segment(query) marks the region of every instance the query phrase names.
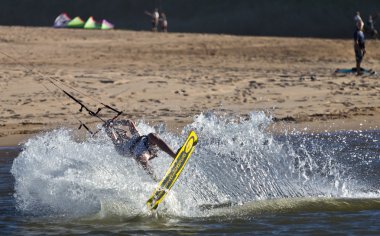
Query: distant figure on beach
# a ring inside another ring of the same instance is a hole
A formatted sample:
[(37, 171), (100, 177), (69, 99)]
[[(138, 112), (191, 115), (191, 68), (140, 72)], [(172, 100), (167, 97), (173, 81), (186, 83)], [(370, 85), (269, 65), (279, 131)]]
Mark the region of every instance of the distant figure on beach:
[(151, 13), (147, 11), (145, 11), (145, 14), (151, 17), (152, 31), (153, 32), (157, 32), (158, 25), (159, 21), (159, 13), (157, 8), (152, 12), (154, 13)]
[(372, 17), (372, 15), (369, 15), (369, 16), (366, 27), (365, 28), (366, 33), (367, 33), (372, 37), (376, 39), (378, 38), (378, 31), (376, 30), (374, 20), (377, 17)]
[(168, 26), (167, 18), (166, 17), (165, 13), (162, 12), (160, 15), (161, 16), (159, 20), (160, 20), (160, 24), (162, 32), (167, 32)]
[(356, 27), (357, 25), (357, 27), (354, 33), (354, 47), (356, 62), (356, 69), (357, 75), (361, 75), (363, 72), (361, 71), (361, 67), (360, 67), (364, 56), (366, 52), (365, 45), (365, 39), (363, 31), (363, 27), (364, 25), (363, 21), (357, 21)]
[(362, 21), (360, 14), (360, 13), (361, 12), (357, 11), (355, 16), (354, 17), (355, 24), (357, 24), (358, 21)]
[(177, 155), (172, 150), (158, 135), (154, 133), (150, 133), (146, 135), (141, 135), (132, 120), (121, 120), (115, 121), (109, 120), (104, 124), (105, 130), (107, 134), (111, 139), (118, 153), (125, 156), (130, 155), (134, 157), (150, 175), (154, 175), (148, 163), (149, 161), (157, 156), (158, 148), (166, 153), (174, 159)]

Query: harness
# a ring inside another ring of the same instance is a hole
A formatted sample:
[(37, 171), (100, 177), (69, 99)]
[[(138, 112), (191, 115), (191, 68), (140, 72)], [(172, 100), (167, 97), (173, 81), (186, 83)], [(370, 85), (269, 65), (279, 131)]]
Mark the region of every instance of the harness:
[(130, 152), (132, 152), (138, 143), (143, 139), (144, 139), (143, 141), (146, 148), (149, 150), (148, 139), (149, 138), (145, 135), (141, 135), (143, 136), (140, 136), (134, 140), (135, 141), (131, 144), (130, 148)]
[(124, 142), (121, 140), (125, 140), (127, 139), (129, 143), (128, 147), (128, 151), (132, 154), (133, 154), (138, 144), (142, 142), (146, 149), (150, 154), (152, 157), (152, 158), (157, 156), (157, 150), (153, 147), (149, 145), (148, 140), (148, 136), (146, 135), (142, 135), (134, 138), (130, 138), (128, 137), (124, 134), (124, 130), (114, 127), (112, 127), (116, 132), (118, 136), (117, 139), (117, 144), (119, 145), (123, 145)]

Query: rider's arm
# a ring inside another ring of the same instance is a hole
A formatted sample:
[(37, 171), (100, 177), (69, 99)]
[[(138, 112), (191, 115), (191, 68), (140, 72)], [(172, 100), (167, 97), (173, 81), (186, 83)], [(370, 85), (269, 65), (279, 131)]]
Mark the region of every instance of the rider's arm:
[(136, 127), (134, 122), (133, 121), (128, 119), (129, 120), (123, 120), (115, 121), (114, 124), (119, 125), (127, 126), (132, 134), (136, 134), (140, 135), (140, 134)]
[(134, 122), (132, 120), (128, 120), (129, 122), (129, 126), (127, 127), (129, 127), (132, 134), (136, 134), (140, 135), (140, 134), (136, 127)]
[(355, 50), (359, 50), (360, 49), (359, 46), (359, 37), (358, 32), (355, 32), (354, 35), (354, 46)]
[(132, 135), (136, 134), (140, 135), (140, 134), (135, 125), (133, 121), (128, 119), (129, 120), (120, 120), (114, 121), (113, 120), (112, 125), (118, 125), (127, 126), (129, 129)]
[(106, 130), (106, 134), (110, 137), (114, 144), (120, 143), (121, 141), (121, 139), (117, 132), (111, 127), (106, 127), (105, 132)]
[(113, 127), (115, 123), (111, 120), (108, 120), (108, 121), (104, 123), (105, 130), (106, 134), (110, 137), (114, 144), (116, 144), (120, 143), (122, 139), (119, 134), (119, 133), (115, 131), (114, 127)]

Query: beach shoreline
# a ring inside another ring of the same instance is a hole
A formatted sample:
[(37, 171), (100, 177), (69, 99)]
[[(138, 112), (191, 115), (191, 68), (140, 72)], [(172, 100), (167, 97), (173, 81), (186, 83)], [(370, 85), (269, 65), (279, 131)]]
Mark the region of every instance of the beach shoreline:
[[(348, 130), (377, 130), (380, 124), (380, 78), (376, 76), (337, 75), (333, 72), (338, 68), (351, 68), (354, 64), (354, 54), (351, 40), (333, 39), (265, 37), (173, 33), (168, 34), (120, 30), (106, 31), (95, 31), (30, 27), (0, 27), (0, 64), (0, 88), (2, 92), (0, 107), (0, 146), (15, 145), (38, 133), (60, 127), (78, 128), (79, 124), (75, 116), (84, 122), (95, 126), (98, 121), (77, 111), (81, 108), (49, 83), (48, 79), (53, 79), (75, 88), (97, 100), (127, 112), (124, 117), (147, 121), (153, 124), (165, 123), (171, 131), (181, 130), (186, 124), (191, 123), (194, 116), (209, 111), (215, 111), (236, 116), (246, 116), (249, 112), (262, 111), (270, 113), (274, 120), (271, 130), (279, 132), (285, 129), (313, 132)], [(364, 67), (380, 72), (380, 41), (368, 40), (367, 53), (363, 63)], [(97, 102), (70, 90), (90, 107), (97, 108)], [(110, 112), (104, 116), (113, 117)]]

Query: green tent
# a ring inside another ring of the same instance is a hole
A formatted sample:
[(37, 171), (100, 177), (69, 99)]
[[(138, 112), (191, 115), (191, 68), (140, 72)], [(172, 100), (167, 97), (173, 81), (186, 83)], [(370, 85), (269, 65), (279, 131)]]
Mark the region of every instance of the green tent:
[(84, 22), (81, 18), (77, 16), (77, 17), (74, 18), (70, 21), (68, 23), (66, 27), (71, 28), (83, 28), (84, 24)]
[(87, 29), (100, 29), (100, 25), (98, 24), (97, 23), (92, 16), (91, 17), (90, 16), (84, 25), (84, 28)]

